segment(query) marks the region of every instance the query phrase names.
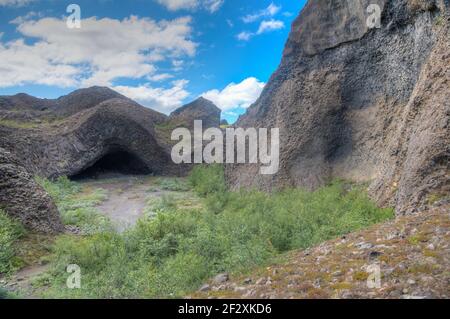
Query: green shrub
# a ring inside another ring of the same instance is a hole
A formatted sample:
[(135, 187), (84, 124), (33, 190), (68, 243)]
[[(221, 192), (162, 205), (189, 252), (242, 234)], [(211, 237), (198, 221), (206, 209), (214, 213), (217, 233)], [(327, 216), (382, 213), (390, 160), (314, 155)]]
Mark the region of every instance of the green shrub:
[(88, 193), (82, 193), (82, 189), (78, 183), (71, 181), (66, 177), (60, 177), (55, 181), (51, 181), (47, 179), (40, 178), (36, 178), (36, 181), (48, 192), (55, 202), (61, 215), (61, 219), (65, 225), (71, 225), (76, 226), (85, 234), (92, 234), (104, 231), (110, 231), (113, 227), (109, 220), (98, 212), (95, 207), (107, 198), (105, 190), (99, 189), (95, 189)]
[(189, 178), (189, 182), (194, 189), (199, 195), (204, 196), (215, 193), (226, 193), (226, 188), (224, 176), (223, 167), (217, 163), (213, 165), (203, 166), (197, 166), (193, 169)]
[(17, 295), (10, 292), (4, 288), (0, 287), (0, 300), (5, 299), (15, 299), (19, 297)]
[(178, 178), (160, 178), (155, 181), (155, 184), (159, 186), (161, 190), (177, 192), (185, 192), (190, 190), (190, 188), (188, 184), (182, 179)]
[[(173, 197), (165, 197), (149, 202), (149, 209), (155, 213), (141, 219), (136, 226), (122, 234), (105, 232), (81, 238), (62, 237), (56, 244), (53, 265), (53, 274), (56, 278), (46, 296), (53, 297), (134, 298), (147, 297), (180, 297), (197, 288), (210, 277), (220, 272), (241, 272), (263, 265), (283, 253), (295, 249), (301, 249), (393, 217), (393, 211), (389, 209), (379, 209), (369, 200), (362, 188), (339, 181), (313, 192), (296, 189), (282, 191), (271, 194), (255, 191), (229, 192), (225, 190), (223, 171), (220, 165), (194, 169), (189, 179), (191, 186), (204, 198), (206, 209), (178, 209)], [(66, 279), (65, 267), (73, 262), (82, 268), (82, 289), (78, 291), (69, 291), (63, 288)], [(57, 189), (55, 193), (71, 193), (72, 185), (68, 183), (62, 191)]]
[(55, 201), (57, 203), (62, 203), (69, 197), (75, 195), (81, 191), (80, 185), (71, 181), (66, 177), (60, 177), (55, 181), (51, 181), (47, 179), (39, 177), (36, 177), (36, 182), (42, 186), (49, 194)]
[(19, 262), (16, 257), (15, 242), (23, 236), (25, 232), (23, 228), (19, 222), (14, 221), (1, 210), (0, 211), (0, 274), (8, 274), (12, 271), (19, 266)]

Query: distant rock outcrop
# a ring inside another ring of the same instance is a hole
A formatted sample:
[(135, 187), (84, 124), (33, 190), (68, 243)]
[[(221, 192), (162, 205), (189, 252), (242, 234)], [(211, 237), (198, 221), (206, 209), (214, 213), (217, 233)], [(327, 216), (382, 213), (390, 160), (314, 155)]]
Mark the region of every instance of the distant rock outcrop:
[(202, 97), (174, 111), (169, 117), (169, 121), (179, 127), (183, 126), (187, 128), (192, 128), (195, 120), (202, 120), (204, 128), (219, 127), (220, 123), (221, 110), (215, 105), (210, 101)]
[[(271, 78), (259, 99), (235, 125), (242, 127), (279, 127), (281, 136), (280, 172), (273, 176), (259, 176), (259, 167), (255, 165), (229, 165), (226, 172), (228, 183), (234, 188), (255, 186), (267, 190), (281, 186), (298, 186), (313, 189), (335, 178), (341, 178), (370, 183), (369, 191), (380, 205), (395, 206), (398, 213), (411, 212), (440, 198), (449, 197), (450, 187), (450, 89), (450, 61), (449, 2), (440, 0), (344, 1), (310, 0), (293, 25), (280, 67)], [(366, 23), (370, 15), (367, 10), (369, 4), (377, 4), (381, 10), (381, 27), (370, 29)]]

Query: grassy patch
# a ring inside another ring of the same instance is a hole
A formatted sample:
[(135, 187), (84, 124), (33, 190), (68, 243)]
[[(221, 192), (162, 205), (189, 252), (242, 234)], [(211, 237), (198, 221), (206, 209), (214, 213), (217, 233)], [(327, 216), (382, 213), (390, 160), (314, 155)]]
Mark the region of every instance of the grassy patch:
[(39, 127), (40, 125), (41, 124), (30, 122), (23, 122), (11, 120), (2, 119), (1, 121), (0, 119), (0, 125), (12, 128), (25, 129), (34, 129)]
[(0, 125), (12, 128), (23, 129), (39, 129), (53, 125), (58, 124), (62, 122), (62, 119), (44, 118), (34, 121), (22, 121), (5, 119), (1, 119), (0, 121)]
[(17, 297), (16, 295), (1, 287), (0, 288), (0, 300), (5, 299), (16, 299)]
[(17, 253), (16, 244), (18, 240), (24, 236), (25, 232), (23, 228), (20, 223), (14, 221), (1, 210), (0, 211), (0, 275), (7, 275), (9, 274), (18, 268), (23, 264), (22, 260), (18, 257)]
[(159, 178), (155, 180), (155, 184), (162, 190), (168, 191), (179, 192), (185, 192), (190, 190), (190, 188), (188, 184), (187, 184), (185, 180), (178, 178)]
[(53, 182), (46, 179), (36, 178), (37, 182), (49, 193), (56, 203), (60, 212), (64, 224), (78, 227), (84, 234), (91, 234), (103, 231), (108, 231), (112, 230), (112, 226), (109, 220), (98, 212), (95, 207), (106, 199), (106, 192), (101, 189), (92, 189), (86, 192), (82, 192), (80, 185), (71, 181), (67, 177), (62, 177)]
[[(222, 169), (219, 165), (194, 169), (188, 182), (203, 199), (204, 203), (201, 207), (187, 207), (177, 204), (179, 199), (169, 196), (150, 202), (151, 211), (157, 213), (140, 220), (136, 226), (122, 234), (106, 231), (98, 232), (81, 238), (62, 237), (55, 243), (51, 287), (46, 293), (46, 297), (86, 297), (103, 298), (180, 297), (196, 289), (210, 277), (220, 272), (240, 273), (268, 263), (287, 251), (309, 247), (321, 242), (393, 217), (393, 211), (389, 209), (378, 209), (367, 197), (362, 189), (336, 182), (313, 193), (300, 190), (286, 190), (272, 194), (254, 191), (226, 192)], [(82, 288), (78, 290), (67, 290), (64, 283), (67, 278), (66, 267), (70, 264), (80, 265), (82, 273)]]
[(174, 145), (178, 142), (176, 141), (172, 141), (171, 139), (172, 131), (179, 127), (189, 127), (182, 124), (184, 123), (177, 123), (172, 120), (173, 121), (169, 121), (159, 124), (155, 125), (155, 129), (158, 134), (157, 135), (164, 141), (170, 145)]

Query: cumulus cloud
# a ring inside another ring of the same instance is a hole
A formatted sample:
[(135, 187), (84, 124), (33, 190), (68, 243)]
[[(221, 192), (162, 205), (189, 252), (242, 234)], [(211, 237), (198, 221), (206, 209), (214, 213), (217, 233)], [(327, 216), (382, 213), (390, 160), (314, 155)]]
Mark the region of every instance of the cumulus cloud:
[(253, 77), (250, 77), (237, 84), (235, 83), (230, 83), (227, 87), (220, 91), (218, 90), (213, 90), (203, 93), (201, 96), (215, 103), (218, 107), (224, 111), (228, 111), (239, 107), (243, 108), (247, 108), (256, 101), (259, 97), (266, 83), (261, 82), (257, 79)]
[(178, 107), (182, 106), (183, 102), (189, 95), (185, 88), (188, 83), (187, 80), (172, 81), (172, 87), (168, 88), (154, 88), (147, 84), (141, 85), (137, 87), (123, 86), (115, 86), (113, 89), (143, 105), (159, 111), (166, 114), (170, 113)]
[(183, 10), (194, 10), (200, 8), (205, 9), (212, 13), (213, 13), (220, 9), (225, 0), (156, 0), (161, 4), (168, 8), (169, 10), (173, 11), (185, 9)]
[(276, 15), (281, 9), (281, 6), (278, 6), (273, 3), (271, 3), (268, 7), (257, 12), (245, 16), (241, 19), (246, 23), (251, 23), (263, 18), (268, 17), (272, 17)]
[(244, 31), (242, 32), (237, 35), (237, 39), (241, 41), (248, 41), (252, 38), (254, 34), (250, 32)]
[[(273, 17), (279, 13), (282, 7), (276, 5), (272, 2), (269, 6), (263, 9), (251, 14), (245, 15), (242, 19), (244, 23), (252, 23), (264, 19), (260, 24), (257, 32), (243, 31), (236, 35), (236, 38), (240, 41), (248, 41), (255, 36), (268, 32), (284, 28), (285, 26), (283, 21), (273, 19)], [(269, 20), (266, 18), (272, 18)]]
[(258, 29), (256, 33), (247, 31), (244, 31), (240, 33), (236, 36), (238, 40), (243, 41), (248, 41), (255, 36), (258, 35), (277, 30), (282, 29), (286, 26), (285, 25), (283, 21), (271, 19), (272, 20), (266, 20), (261, 22)]
[(111, 86), (114, 80), (120, 78), (129, 78), (136, 79), (154, 75), (157, 70), (154, 62), (183, 56), (193, 56), (196, 51), (196, 44), (190, 40), (192, 30), (190, 17), (184, 17), (173, 20), (157, 22), (147, 18), (140, 18), (132, 16), (121, 20), (107, 18), (99, 19), (94, 17), (82, 20), (82, 29), (68, 29), (64, 19), (46, 18), (35, 20), (18, 21), (17, 31), (25, 37), (35, 39), (32, 44), (27, 43), (23, 38), (5, 43), (0, 42), (0, 60), (2, 64), (0, 71), (0, 87), (19, 85), (30, 83), (53, 85), (62, 87), (71, 86), (83, 86), (100, 85)]
[(147, 77), (147, 79), (151, 81), (156, 82), (164, 81), (170, 79), (174, 77), (173, 75), (166, 73), (160, 73), (162, 74), (158, 74), (152, 75)]
[(182, 60), (173, 60), (172, 62), (173, 70), (176, 71), (180, 71), (182, 70), (184, 65), (184, 61)]
[(0, 0), (0, 6), (1, 6), (20, 7), (28, 4), (35, 1), (36, 0)]
[(261, 34), (272, 31), (281, 29), (285, 27), (284, 22), (282, 21), (272, 19), (267, 21), (262, 21), (257, 32), (257, 34)]

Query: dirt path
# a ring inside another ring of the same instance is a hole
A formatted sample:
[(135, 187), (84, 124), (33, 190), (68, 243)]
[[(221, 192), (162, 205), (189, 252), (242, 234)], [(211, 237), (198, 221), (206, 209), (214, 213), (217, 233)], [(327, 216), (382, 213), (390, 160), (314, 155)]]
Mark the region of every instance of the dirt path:
[(22, 297), (29, 299), (37, 298), (33, 292), (34, 290), (32, 283), (35, 278), (44, 273), (49, 269), (49, 265), (32, 265), (21, 270), (8, 280), (0, 280), (0, 287), (3, 286), (8, 291), (13, 293), (16, 292)]
[(155, 182), (155, 178), (143, 176), (119, 176), (100, 180), (87, 180), (82, 182), (83, 188), (102, 189), (107, 192), (107, 199), (97, 207), (100, 212), (111, 219), (119, 232), (122, 232), (131, 226), (135, 225), (139, 218), (143, 216), (145, 208), (149, 199), (153, 197), (159, 197), (163, 196), (165, 192), (161, 191), (150, 191), (151, 187), (156, 187)]

